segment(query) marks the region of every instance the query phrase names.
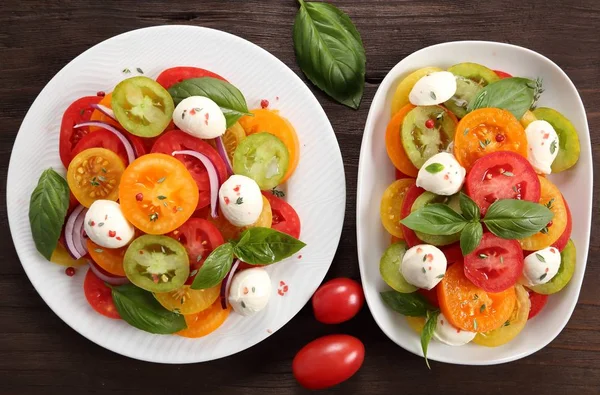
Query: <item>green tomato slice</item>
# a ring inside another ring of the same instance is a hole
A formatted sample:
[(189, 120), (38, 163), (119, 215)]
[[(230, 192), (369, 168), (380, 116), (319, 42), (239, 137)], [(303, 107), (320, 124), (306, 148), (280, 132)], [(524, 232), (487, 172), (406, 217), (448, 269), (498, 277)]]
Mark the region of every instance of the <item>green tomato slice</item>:
[(125, 254), (123, 263), (127, 278), (135, 285), (150, 292), (168, 292), (173, 291), (183, 286), (189, 275), (189, 259), (186, 251), (182, 244), (167, 236), (144, 235), (132, 241)]
[(459, 118), (464, 117), (467, 113), (467, 108), (469, 103), (479, 92), (483, 87), (482, 85), (468, 78), (460, 76), (456, 76), (457, 90), (453, 97), (444, 103), (445, 106)]
[(404, 241), (399, 241), (388, 247), (384, 253), (380, 261), (380, 273), (384, 281), (397, 292), (406, 293), (410, 293), (415, 292), (418, 288), (406, 281), (401, 272), (401, 265), (403, 257), (407, 249), (407, 246)]
[(571, 280), (575, 270), (576, 262), (576, 249), (572, 240), (569, 240), (567, 244), (561, 253), (561, 264), (558, 273), (547, 283), (530, 287), (531, 290), (539, 294), (547, 295), (556, 293), (562, 290)]
[[(459, 193), (451, 196), (442, 196), (426, 191), (419, 196), (413, 203), (411, 207), (411, 212), (418, 210), (430, 204), (439, 203), (446, 204), (455, 211), (460, 214), (462, 212), (460, 208), (459, 197)], [(431, 235), (416, 231), (415, 234), (425, 243), (437, 246), (444, 246), (459, 241), (460, 237), (460, 232), (450, 235)]]
[(456, 76), (460, 76), (473, 81), (483, 87), (493, 82), (500, 80), (497, 74), (492, 70), (487, 67), (480, 64), (469, 62), (461, 63), (452, 66), (447, 70), (452, 73)]
[(286, 146), (279, 138), (269, 133), (261, 132), (260, 133), (252, 134), (240, 142), (233, 156), (233, 169), (235, 174), (242, 175), (252, 178), (259, 186), (261, 190), (269, 190), (277, 186), (284, 177), (289, 165), (289, 154)]
[(127, 131), (137, 136), (144, 137), (154, 137), (160, 135), (171, 122), (174, 109), (174, 105), (173, 100), (168, 91), (155, 81), (149, 78), (142, 76), (137, 76), (126, 79), (120, 82), (115, 88), (112, 94), (111, 102), (111, 106), (118, 121)]
[(559, 140), (559, 151), (551, 167), (553, 173), (560, 172), (569, 169), (577, 163), (580, 153), (580, 144), (577, 131), (571, 122), (563, 115), (557, 111), (551, 108), (541, 107), (532, 112), (538, 120), (544, 120), (551, 124), (557, 133)]
[[(417, 168), (421, 168), (425, 161), (434, 155), (440, 152), (446, 151), (449, 145), (453, 140), (456, 127), (456, 123), (446, 112), (441, 106), (419, 106), (410, 111), (406, 116), (402, 125), (402, 143), (408, 156), (411, 161)], [(429, 128), (425, 125), (429, 121), (433, 122), (433, 127)]]

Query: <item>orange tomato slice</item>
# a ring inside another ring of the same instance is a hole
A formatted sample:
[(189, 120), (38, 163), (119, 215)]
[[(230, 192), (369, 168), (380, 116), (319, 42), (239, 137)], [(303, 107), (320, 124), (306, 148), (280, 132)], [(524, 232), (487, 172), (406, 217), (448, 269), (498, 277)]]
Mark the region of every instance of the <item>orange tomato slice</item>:
[[(106, 115), (99, 110), (94, 110), (91, 116), (90, 121), (97, 121), (106, 123), (116, 127), (120, 129), (121, 127), (118, 121)], [(98, 104), (106, 107), (111, 109), (111, 103), (112, 93), (107, 93), (104, 97)], [(95, 127), (90, 127), (90, 132), (101, 130), (101, 128)]]
[(396, 113), (388, 124), (385, 138), (386, 150), (391, 161), (398, 170), (406, 175), (415, 178), (418, 174), (418, 170), (409, 159), (402, 143), (401, 131), (403, 122), (405, 117), (411, 110), (416, 107), (411, 104), (407, 104), (399, 110)]
[(263, 227), (270, 228), (272, 225), (272, 210), (269, 202), (263, 195), (263, 209), (259, 217), (255, 223), (246, 227), (236, 227), (227, 220), (219, 208), (219, 216), (216, 218), (212, 218), (208, 212), (205, 217), (208, 221), (214, 224), (221, 233), (225, 241), (226, 240), (236, 240), (243, 231), (252, 227)]
[(121, 208), (126, 219), (143, 232), (149, 234), (158, 235), (170, 232), (181, 226), (195, 211), (199, 196), (197, 185), (189, 172), (181, 162), (172, 156), (156, 153), (141, 156), (130, 164), (122, 175), (119, 191), (119, 197)]
[(244, 116), (238, 121), (245, 131), (247, 135), (249, 135), (261, 132), (266, 132), (274, 135), (282, 141), (288, 150), (289, 156), (289, 162), (288, 169), (281, 182), (284, 183), (294, 173), (299, 161), (299, 141), (294, 128), (288, 120), (278, 114), (278, 111), (266, 109), (255, 109), (250, 112), (255, 116)]
[(554, 214), (552, 221), (548, 224), (547, 228), (540, 232), (519, 241), (523, 249), (529, 251), (536, 251), (547, 247), (553, 244), (558, 240), (565, 230), (567, 225), (568, 219), (567, 209), (564, 200), (560, 191), (551, 181), (544, 177), (538, 176), (540, 183), (541, 194), (539, 203), (549, 208)]
[(218, 298), (209, 308), (197, 314), (184, 316), (188, 328), (175, 333), (180, 336), (190, 338), (197, 338), (205, 336), (211, 333), (220, 327), (226, 320), (231, 310), (230, 305), (225, 309), (222, 308), (220, 300)]
[(102, 247), (93, 242), (91, 239), (87, 239), (87, 244), (88, 252), (93, 260), (95, 262), (104, 270), (116, 276), (126, 276), (123, 266), (123, 258), (128, 247), (127, 246), (116, 249), (111, 249)]
[(380, 215), (383, 226), (391, 235), (400, 239), (404, 238), (401, 222), (401, 210), (407, 190), (415, 183), (414, 179), (400, 179), (392, 183), (385, 191), (382, 197), (380, 207)]
[(173, 311), (177, 311), (182, 314), (186, 315), (191, 314), (196, 314), (210, 307), (213, 303), (219, 299), (221, 284), (217, 285), (217, 286), (206, 289), (195, 290), (186, 285), (172, 292), (156, 293), (153, 295), (159, 303), (168, 310)]
[(514, 287), (509, 288), (499, 293), (490, 293), (478, 288), (464, 276), (464, 267), (461, 262), (457, 262), (448, 268), (443, 279), (437, 288), (437, 292), (441, 311), (454, 326), (461, 329), (474, 332), (488, 332), (501, 326), (511, 317), (516, 301), (516, 295)]
[(454, 153), (459, 163), (469, 171), (476, 160), (488, 154), (498, 151), (514, 151), (527, 159), (527, 138), (523, 127), (517, 119), (508, 111), (495, 108), (483, 108), (471, 112), (461, 119), (456, 129), (454, 141)]

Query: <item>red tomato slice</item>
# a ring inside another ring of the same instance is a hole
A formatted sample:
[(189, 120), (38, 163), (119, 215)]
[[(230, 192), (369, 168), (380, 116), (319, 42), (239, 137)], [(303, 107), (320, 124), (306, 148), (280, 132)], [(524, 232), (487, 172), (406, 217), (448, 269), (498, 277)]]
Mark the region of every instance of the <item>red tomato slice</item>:
[(65, 112), (62, 119), (61, 126), (59, 144), (59, 152), (61, 160), (64, 166), (67, 168), (73, 156), (72, 151), (82, 137), (89, 133), (89, 127), (75, 129), (74, 125), (84, 122), (89, 121), (94, 110), (90, 105), (99, 103), (102, 98), (97, 96), (87, 96), (77, 100), (70, 105)]
[(565, 230), (562, 234), (552, 246), (556, 248), (562, 252), (566, 246), (570, 238), (573, 226), (572, 215), (569, 207), (566, 200), (563, 195), (564, 204), (567, 212), (567, 222)]
[(84, 282), (84, 293), (87, 300), (91, 307), (99, 313), (107, 317), (115, 319), (120, 319), (120, 316), (113, 301), (111, 289), (101, 280), (90, 270), (88, 270)]
[(273, 195), (271, 192), (262, 192), (264, 197), (270, 202), (272, 213), (272, 223), (271, 228), (294, 237), (298, 239), (300, 237), (301, 227), (300, 218), (292, 206), (282, 199)]
[(462, 262), (463, 260), (462, 250), (460, 249), (460, 245), (458, 242), (445, 246), (439, 246), (440, 249), (444, 254), (447, 260), (447, 266), (457, 262)]
[[(177, 130), (171, 130), (161, 135), (156, 141), (152, 149), (152, 153), (162, 153), (170, 155), (175, 151), (186, 150), (192, 150), (203, 154), (209, 158), (216, 168), (219, 178), (219, 187), (227, 178), (227, 169), (225, 164), (215, 149), (206, 142), (181, 131)], [(202, 208), (210, 204), (210, 184), (207, 171), (203, 164), (196, 158), (185, 155), (178, 155), (177, 159), (183, 163), (194, 179), (198, 187), (199, 193), (199, 197), (197, 209)]]
[(101, 130), (84, 135), (81, 139), (75, 146), (72, 151), (73, 157), (85, 150), (91, 148), (105, 148), (117, 154), (121, 159), (125, 165), (128, 165), (127, 153), (123, 144), (117, 136), (106, 130)]
[(395, 170), (395, 178), (396, 180), (400, 179), (409, 178), (413, 178), (401, 172), (400, 170), (396, 169)]
[(467, 194), (480, 206), (482, 218), (491, 204), (500, 199), (515, 199), (539, 202), (541, 194), (540, 183), (536, 172), (527, 160), (518, 154), (507, 151), (498, 151), (480, 158), (473, 165), (467, 176), (465, 185)]
[(514, 77), (512, 75), (503, 71), (497, 70), (493, 70), (497, 75), (501, 79)]
[(437, 293), (437, 289), (438, 288), (437, 286), (430, 290), (428, 290), (420, 288), (416, 291), (425, 297), (429, 303), (436, 307), (439, 307), (439, 301)]
[(518, 241), (514, 240), (501, 239), (490, 233), (484, 233), (481, 241), (478, 247), (471, 253), (464, 257), (464, 274), (473, 284), (487, 292), (496, 293), (501, 292), (515, 285), (522, 272), (524, 261), (523, 252)]
[(528, 320), (534, 317), (544, 308), (547, 303), (549, 295), (544, 295), (536, 293), (528, 289), (529, 297), (531, 305), (528, 317)]
[[(400, 214), (402, 219), (408, 216), (411, 212), (411, 208), (414, 202), (425, 190), (414, 184), (408, 188), (405, 195)], [(402, 229), (405, 241), (409, 247), (423, 243), (417, 236), (414, 231), (402, 225)]]
[(224, 243), (223, 237), (217, 228), (207, 220), (199, 218), (191, 218), (177, 229), (167, 235), (178, 241), (185, 247), (189, 257), (190, 265), (190, 274), (186, 284), (189, 285), (193, 282), (198, 270), (213, 250)]
[(216, 78), (221, 80), (226, 81), (224, 78), (217, 74), (205, 69), (194, 67), (189, 67), (181, 66), (179, 67), (175, 67), (164, 70), (157, 78), (156, 81), (166, 89), (184, 80), (193, 78), (208, 77)]

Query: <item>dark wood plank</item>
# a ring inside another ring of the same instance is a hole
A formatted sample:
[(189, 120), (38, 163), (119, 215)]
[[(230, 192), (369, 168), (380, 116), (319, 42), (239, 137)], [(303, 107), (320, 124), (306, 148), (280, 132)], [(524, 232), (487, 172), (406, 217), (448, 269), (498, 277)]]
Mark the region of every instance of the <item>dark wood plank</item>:
[[(296, 351), (309, 341), (324, 334), (340, 332), (357, 335), (366, 345), (366, 360), (358, 375), (328, 393), (390, 393), (394, 392), (460, 394), (472, 393), (505, 394), (520, 388), (535, 388), (543, 394), (575, 393), (598, 394), (600, 379), (600, 302), (600, 267), (596, 258), (600, 253), (600, 233), (593, 231), (589, 263), (579, 303), (566, 329), (548, 347), (532, 356), (510, 364), (476, 368), (433, 363), (433, 373), (426, 370), (422, 360), (394, 345), (378, 328), (366, 308), (350, 322), (335, 327), (317, 324), (307, 306), (291, 323), (262, 344), (234, 356), (204, 364), (174, 366), (144, 363), (122, 357), (100, 348), (73, 331), (48, 309), (26, 278), (9, 237), (6, 208), (3, 204), (0, 213), (2, 236), (0, 240), (0, 394), (55, 394), (74, 393), (124, 394), (137, 393), (153, 394), (190, 391), (202, 393), (279, 394), (303, 393), (291, 375), (291, 361)], [(355, 195), (360, 143), (368, 109), (380, 81), (397, 62), (417, 49), (440, 42), (467, 39), (495, 40), (526, 46), (551, 58), (569, 74), (581, 93), (588, 112), (595, 166), (600, 159), (600, 4), (597, 0), (528, 2), (509, 0), (484, 2), (448, 0), (330, 0), (351, 15), (363, 37), (368, 59), (366, 93), (359, 112), (336, 104), (311, 86), (334, 126), (344, 158), (348, 186), (347, 212), (341, 243), (328, 277), (344, 276), (359, 279), (355, 232)], [(76, 55), (104, 39), (135, 28), (165, 24), (187, 24), (213, 27), (244, 37), (267, 49), (300, 75), (293, 53), (291, 30), (297, 7), (295, 0), (202, 1), (196, 2), (176, 0), (80, 2), (73, 0), (4, 0), (0, 6), (0, 185), (0, 198), (5, 202), (8, 159), (19, 126), (26, 111), (46, 82)], [(593, 229), (600, 227), (600, 219), (593, 217)], [(598, 196), (600, 181), (597, 173), (595, 191)]]

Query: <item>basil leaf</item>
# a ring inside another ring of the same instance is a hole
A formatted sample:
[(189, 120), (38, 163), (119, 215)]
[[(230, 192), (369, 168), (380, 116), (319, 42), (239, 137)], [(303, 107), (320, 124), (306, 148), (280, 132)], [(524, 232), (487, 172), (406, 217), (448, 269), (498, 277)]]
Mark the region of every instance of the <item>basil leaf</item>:
[(426, 206), (413, 212), (407, 217), (400, 221), (403, 225), (413, 230), (431, 235), (451, 235), (461, 231), (467, 222), (461, 215), (457, 213), (445, 204), (435, 203)]
[(483, 228), (480, 222), (471, 222), (466, 225), (461, 233), (460, 238), (460, 246), (463, 257), (469, 254), (475, 250), (479, 244), (482, 238), (483, 234)]
[(250, 228), (243, 232), (240, 239), (234, 247), (234, 251), (237, 257), (248, 264), (259, 265), (268, 265), (285, 259), (302, 249), (306, 244), (285, 233), (279, 232), (273, 229), (261, 227)]
[(44, 171), (40, 177), (38, 183), (31, 196), (29, 211), (29, 218), (33, 239), (37, 249), (46, 259), (50, 259), (59, 239), (69, 204), (69, 188), (65, 179), (51, 168)]
[(460, 192), (459, 201), (460, 206), (463, 217), (467, 220), (472, 221), (480, 221), (480, 210), (477, 204), (468, 196), (462, 192)]
[(467, 110), (470, 112), (476, 109), (485, 108), (497, 108), (509, 110), (519, 121), (523, 116), (533, 105), (538, 90), (536, 82), (530, 79), (517, 77), (512, 77), (499, 80), (488, 85), (481, 89), (475, 97), (470, 102)]
[(132, 284), (111, 287), (113, 300), (121, 318), (131, 325), (139, 329), (150, 333), (159, 334), (171, 334), (177, 332), (186, 328), (187, 326), (183, 315), (167, 310), (157, 301), (151, 293), (141, 289)]
[(423, 330), (421, 332), (421, 345), (425, 361), (428, 368), (431, 369), (427, 358), (427, 354), (428, 346), (433, 336), (437, 323), (437, 319), (440, 313), (439, 311), (434, 311), (427, 314), (427, 319), (424, 326)]
[(417, 293), (400, 293), (395, 291), (380, 292), (381, 297), (385, 304), (393, 310), (405, 316), (422, 317), (426, 317), (428, 310), (434, 310), (434, 307), (429, 304), (423, 296)]
[(358, 109), (363, 95), (366, 64), (366, 57), (361, 38), (359, 33), (348, 16), (333, 5), (321, 2), (307, 2), (299, 0), (300, 7), (295, 19), (293, 31), (293, 38), (296, 57), (299, 66), (310, 81), (338, 102), (354, 109)]
[(219, 284), (224, 279), (231, 268), (233, 261), (234, 246), (229, 242), (219, 246), (211, 252), (199, 270), (191, 286), (192, 289), (204, 289), (211, 288)]
[(425, 169), (428, 172), (432, 174), (435, 174), (444, 170), (444, 168), (445, 168), (443, 164), (435, 162), (428, 165)]
[(243, 95), (236, 87), (229, 83), (215, 78), (207, 77), (195, 78), (185, 80), (169, 88), (168, 91), (172, 97), (176, 107), (183, 99), (192, 96), (202, 96), (207, 97), (214, 101), (221, 109), (225, 117), (228, 128), (235, 124), (240, 117), (244, 115), (251, 115), (248, 110), (246, 101)]
[(531, 236), (545, 228), (554, 215), (551, 210), (540, 204), (527, 201), (512, 199), (505, 199), (497, 201), (490, 206), (483, 221), (489, 231), (500, 238), (509, 239), (520, 239)]

